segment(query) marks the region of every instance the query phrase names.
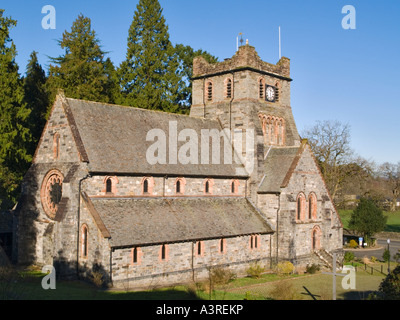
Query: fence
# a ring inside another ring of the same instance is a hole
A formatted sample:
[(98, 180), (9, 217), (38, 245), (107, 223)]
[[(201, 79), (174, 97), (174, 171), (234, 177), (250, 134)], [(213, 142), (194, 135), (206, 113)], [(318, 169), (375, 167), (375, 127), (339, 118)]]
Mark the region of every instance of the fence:
[[(361, 264), (357, 262), (356, 263), (352, 262), (351, 261), (351, 265), (355, 268), (356, 273), (358, 268), (362, 268), (365, 272), (370, 273), (372, 276), (374, 273), (374, 271), (382, 274), (386, 276), (387, 275), (388, 267), (387, 265), (380, 265), (380, 268), (375, 267), (368, 265), (365, 263)], [(393, 263), (393, 267), (392, 264), (390, 268), (392, 270), (395, 268), (396, 264), (397, 263)]]

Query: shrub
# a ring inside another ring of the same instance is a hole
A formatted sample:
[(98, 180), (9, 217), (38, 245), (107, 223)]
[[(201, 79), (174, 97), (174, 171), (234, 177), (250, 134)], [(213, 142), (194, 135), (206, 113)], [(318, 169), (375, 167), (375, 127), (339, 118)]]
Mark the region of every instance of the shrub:
[(279, 275), (288, 275), (293, 273), (294, 271), (294, 266), (291, 262), (287, 261), (285, 261), (277, 264), (276, 271)]
[(378, 294), (376, 298), (380, 298), (384, 300), (400, 300), (400, 266), (397, 266), (381, 283), (379, 289)]
[(219, 267), (215, 267), (210, 269), (210, 279), (213, 284), (219, 285), (223, 285), (228, 283), (236, 278), (236, 274), (234, 273), (230, 270), (226, 268)]
[(373, 263), (377, 262), (377, 258), (375, 256), (371, 256), (370, 261), (371, 259), (372, 264)]
[(307, 265), (306, 272), (310, 274), (313, 274), (320, 270), (320, 266), (316, 264), (311, 264), (313, 265)]
[(252, 263), (248, 269), (246, 271), (248, 275), (249, 276), (253, 278), (260, 278), (261, 274), (265, 271), (265, 268), (260, 265), (256, 262), (257, 263)]
[(357, 248), (358, 247), (358, 243), (353, 239), (351, 241), (350, 239), (349, 246), (351, 248)]
[(344, 260), (345, 262), (349, 262), (353, 260), (354, 260), (354, 253), (348, 251), (346, 252), (345, 252), (344, 256)]

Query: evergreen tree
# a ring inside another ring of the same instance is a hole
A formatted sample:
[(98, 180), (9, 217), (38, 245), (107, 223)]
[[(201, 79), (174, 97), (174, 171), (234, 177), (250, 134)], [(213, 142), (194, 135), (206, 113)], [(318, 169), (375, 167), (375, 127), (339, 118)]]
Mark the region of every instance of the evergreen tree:
[(130, 106), (164, 111), (175, 112), (179, 111), (178, 100), (179, 100), (178, 93), (182, 81), (177, 73), (179, 65), (175, 51), (169, 39), (168, 27), (162, 13), (162, 8), (157, 0), (140, 0), (137, 6), (132, 24), (129, 29), (128, 44), (126, 60), (122, 62), (118, 71), (122, 95), (119, 103)]
[(59, 89), (63, 89), (66, 97), (102, 102), (113, 103), (113, 94), (116, 84), (112, 81), (114, 76), (109, 74), (114, 68), (110, 60), (105, 60), (105, 56), (106, 52), (102, 51), (100, 44), (95, 32), (91, 26), (91, 20), (81, 14), (74, 22), (70, 32), (64, 31), (62, 40), (59, 41), (61, 48), (65, 50), (65, 55), (58, 57), (50, 60), (57, 65), (50, 65), (49, 72), (49, 86), (52, 92), (52, 101)]
[(46, 89), (46, 82), (47, 78), (44, 71), (39, 63), (38, 64), (37, 52), (33, 51), (30, 56), (30, 59), (27, 65), (26, 71), (26, 75), (24, 79), (24, 85), (25, 101), (31, 110), (31, 113), (29, 117), (29, 123), (33, 141), (29, 149), (30, 153), (33, 154), (35, 150), (46, 122), (46, 117), (50, 102), (49, 101), (49, 95)]
[(31, 141), (31, 136), (30, 131), (27, 126), (27, 122), (30, 112), (24, 100), (24, 95), (22, 81), (18, 72), (18, 66), (15, 61), (16, 54), (16, 48), (9, 34), (11, 28), (16, 26), (16, 21), (8, 17), (3, 16), (4, 10), (0, 8), (0, 200), (2, 209), (8, 208), (13, 205), (18, 195), (18, 187), (29, 165), (31, 158), (27, 150), (27, 146)]
[(387, 217), (384, 216), (382, 211), (372, 200), (361, 198), (356, 209), (353, 212), (349, 223), (349, 227), (363, 235), (364, 239), (368, 242), (370, 242), (371, 238), (374, 234), (378, 232), (383, 231), (386, 225)]

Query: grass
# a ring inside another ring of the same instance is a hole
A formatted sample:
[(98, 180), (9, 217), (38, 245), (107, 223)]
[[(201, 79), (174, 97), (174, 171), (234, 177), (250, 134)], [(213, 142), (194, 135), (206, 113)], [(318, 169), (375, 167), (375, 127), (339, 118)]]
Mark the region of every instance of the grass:
[[(390, 212), (384, 211), (383, 213), (387, 218), (387, 222), (386, 227), (384, 231), (387, 232), (399, 232), (400, 234), (400, 211)], [(348, 228), (349, 223), (351, 218), (352, 210), (339, 210), (339, 214), (343, 224), (344, 228)]]
[[(78, 281), (65, 281), (57, 280), (55, 290), (44, 290), (41, 285), (43, 274), (24, 271), (17, 281), (9, 282), (14, 296), (4, 296), (4, 281), (0, 283), (0, 298), (6, 298), (29, 300), (211, 300), (264, 300), (276, 297), (277, 292), (286, 295), (291, 294), (289, 299), (304, 300), (310, 300), (314, 297), (318, 300), (332, 299), (332, 276), (319, 273), (311, 275), (307, 274), (303, 275), (279, 276), (275, 274), (265, 274), (257, 279), (248, 277), (235, 279), (227, 285), (217, 287), (211, 291), (206, 287), (201, 288), (193, 286), (177, 286), (159, 289), (134, 292), (130, 292), (111, 290), (99, 290), (89, 283)], [(338, 277), (337, 284), (337, 299), (354, 300), (367, 298), (368, 294), (378, 289), (384, 276), (377, 271), (372, 275), (365, 271), (363, 267), (358, 267), (357, 272), (355, 290), (344, 290), (341, 286), (342, 277)]]

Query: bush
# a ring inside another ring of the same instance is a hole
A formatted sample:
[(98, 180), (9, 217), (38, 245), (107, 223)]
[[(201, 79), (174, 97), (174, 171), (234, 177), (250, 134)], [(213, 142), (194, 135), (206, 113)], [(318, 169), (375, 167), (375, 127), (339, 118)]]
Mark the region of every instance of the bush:
[(257, 263), (252, 263), (248, 269), (246, 271), (248, 275), (249, 276), (253, 278), (260, 278), (261, 275), (266, 269), (260, 265), (256, 262)]
[(354, 260), (354, 253), (348, 251), (346, 252), (345, 252), (344, 256), (344, 260), (345, 262), (349, 262), (353, 260)]
[(377, 258), (375, 256), (371, 256), (370, 261), (371, 259), (372, 264), (373, 263), (377, 262)]
[(400, 266), (397, 266), (381, 283), (379, 289), (378, 294), (376, 298), (386, 300), (400, 300)]
[(315, 264), (311, 264), (313, 265), (307, 265), (306, 272), (310, 274), (313, 274), (320, 270), (320, 266)]
[(294, 266), (291, 262), (287, 261), (285, 261), (277, 264), (276, 271), (278, 275), (288, 275), (293, 273), (294, 271)]
[(230, 270), (225, 268), (219, 267), (215, 267), (210, 269), (210, 279), (213, 284), (220, 285), (224, 285), (233, 280), (236, 278), (236, 274), (234, 273)]
[(358, 247), (358, 243), (353, 239), (351, 241), (350, 239), (349, 246), (351, 248), (357, 248)]

